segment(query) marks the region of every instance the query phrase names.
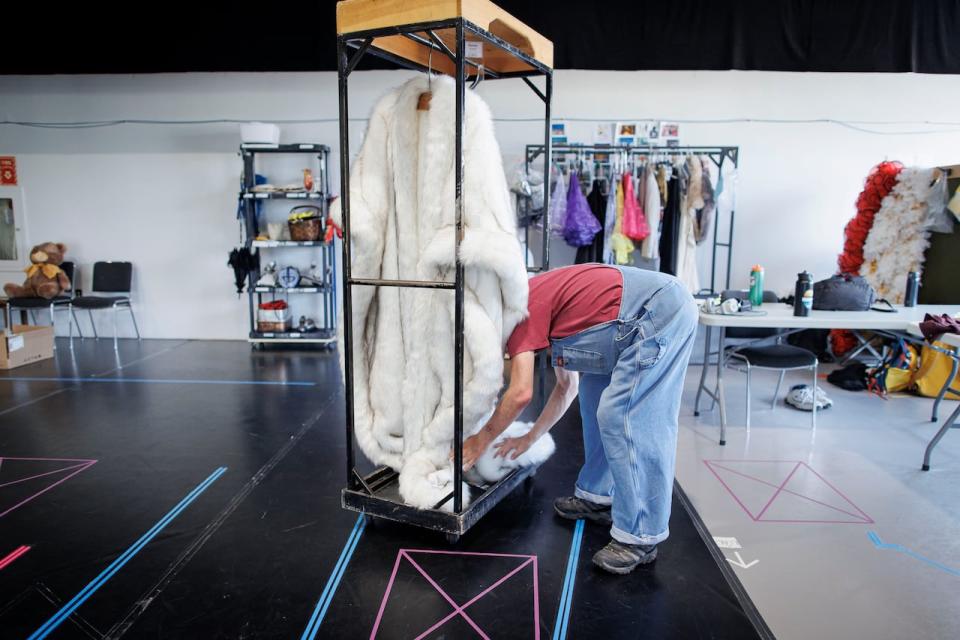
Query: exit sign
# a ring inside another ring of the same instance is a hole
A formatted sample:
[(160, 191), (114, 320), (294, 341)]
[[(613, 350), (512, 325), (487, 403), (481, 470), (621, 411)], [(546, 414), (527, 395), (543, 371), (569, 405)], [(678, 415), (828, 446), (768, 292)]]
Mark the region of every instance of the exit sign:
[(15, 186), (17, 185), (16, 159), (12, 156), (0, 156), (0, 185)]

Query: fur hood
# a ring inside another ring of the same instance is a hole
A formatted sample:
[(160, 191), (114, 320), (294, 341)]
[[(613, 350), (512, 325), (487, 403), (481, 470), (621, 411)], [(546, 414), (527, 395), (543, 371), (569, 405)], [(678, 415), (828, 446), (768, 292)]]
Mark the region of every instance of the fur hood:
[[(353, 290), (355, 432), (360, 448), (373, 463), (389, 465), (400, 472), (400, 495), (410, 504), (430, 508), (452, 490), (451, 474), (437, 473), (449, 468), (453, 431), (454, 368), (454, 292), (446, 290), (356, 286)], [(455, 195), (455, 92), (452, 78), (432, 78), (430, 110), (417, 111), (418, 96), (427, 90), (426, 77), (418, 77), (387, 93), (374, 107), (362, 146), (352, 168), (350, 181), (352, 274), (358, 278), (454, 281)], [(522, 252), (516, 236), (516, 224), (489, 109), (477, 95), (467, 90), (464, 133), (463, 232), (460, 257), (465, 267), (464, 318), (464, 435), (475, 433), (492, 413), (503, 381), (502, 357), (506, 339), (526, 313), (528, 286)], [(331, 213), (339, 221), (339, 205)]]

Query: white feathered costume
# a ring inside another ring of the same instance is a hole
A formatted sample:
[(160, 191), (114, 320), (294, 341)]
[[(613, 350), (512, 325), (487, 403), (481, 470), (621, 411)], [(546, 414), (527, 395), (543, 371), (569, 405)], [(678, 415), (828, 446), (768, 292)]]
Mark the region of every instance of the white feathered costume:
[(907, 167), (900, 172), (897, 183), (883, 200), (863, 246), (864, 262), (860, 272), (876, 291), (878, 296), (896, 304), (903, 303), (907, 274), (911, 271), (921, 272), (926, 250), (929, 245), (931, 199), (933, 195), (934, 169)]
[[(453, 438), (454, 366), (454, 292), (447, 290), (357, 286), (353, 288), (354, 394), (354, 429), (359, 446), (371, 461), (399, 470), (401, 495), (407, 503), (423, 508), (432, 507), (452, 490), (452, 465), (449, 459)], [(428, 110), (417, 111), (418, 96), (428, 89), (426, 77), (418, 77), (389, 92), (374, 107), (363, 144), (350, 173), (352, 277), (454, 281), (455, 170), (455, 96), (453, 79), (435, 76), (431, 84), (432, 99)], [(463, 237), (460, 250), (465, 269), (463, 414), (465, 436), (478, 431), (493, 412), (502, 384), (505, 339), (526, 314), (528, 289), (524, 260), (516, 235), (515, 219), (489, 109), (477, 95), (467, 90), (463, 144)], [(554, 443), (545, 436), (518, 463), (540, 463), (552, 453)], [(341, 217), (339, 207), (333, 207), (334, 219)]]

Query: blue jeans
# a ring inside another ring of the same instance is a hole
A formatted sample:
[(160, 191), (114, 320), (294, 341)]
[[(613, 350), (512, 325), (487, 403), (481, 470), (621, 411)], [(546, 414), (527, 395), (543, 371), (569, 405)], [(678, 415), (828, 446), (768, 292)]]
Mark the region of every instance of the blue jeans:
[(621, 266), (625, 279), (619, 319), (552, 342), (553, 364), (581, 372), (579, 391), (585, 459), (577, 481), (575, 495), (595, 503), (612, 505), (612, 538), (623, 543), (653, 545), (667, 538), (674, 477), (679, 410), (683, 383), (697, 327), (697, 306), (679, 281), (668, 275)]

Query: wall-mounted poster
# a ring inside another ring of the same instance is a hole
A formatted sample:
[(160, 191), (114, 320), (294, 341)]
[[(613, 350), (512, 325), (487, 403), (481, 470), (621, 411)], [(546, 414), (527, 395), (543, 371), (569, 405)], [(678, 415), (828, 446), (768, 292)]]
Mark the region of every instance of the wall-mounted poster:
[(551, 123), (551, 140), (553, 144), (568, 144), (568, 139), (566, 129), (566, 123), (561, 121), (555, 121)]
[(619, 145), (635, 145), (638, 135), (638, 127), (636, 122), (618, 122), (616, 125), (615, 142)]
[(660, 137), (668, 141), (672, 139), (679, 140), (679, 124), (674, 122), (663, 122), (660, 126)]
[(615, 125), (611, 123), (598, 123), (594, 131), (593, 142), (596, 145), (609, 144), (613, 144), (614, 127)]

